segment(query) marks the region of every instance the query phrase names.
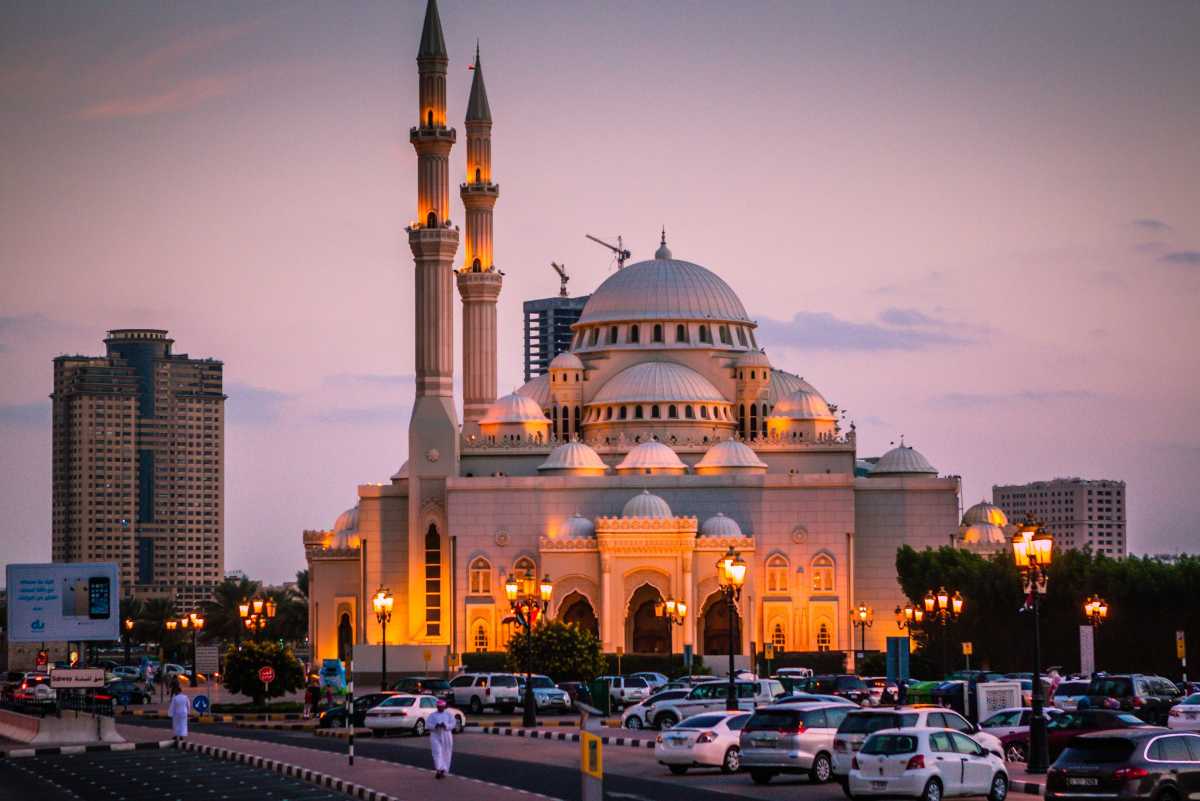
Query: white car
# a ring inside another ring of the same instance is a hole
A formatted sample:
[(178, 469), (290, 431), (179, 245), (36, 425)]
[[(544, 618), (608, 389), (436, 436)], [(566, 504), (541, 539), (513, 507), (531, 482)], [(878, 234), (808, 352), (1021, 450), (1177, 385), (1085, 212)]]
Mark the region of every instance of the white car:
[(1075, 711), (1078, 707), (1079, 701), (1087, 696), (1090, 680), (1068, 680), (1060, 683), (1049, 700), (1057, 707), (1067, 711)]
[[(386, 699), (366, 712), (364, 724), (376, 736), (393, 732), (408, 732), (417, 737), (426, 734), (426, 718), (436, 711), (438, 699), (433, 696), (423, 695), (397, 694)], [(465, 725), (465, 717), (461, 711), (448, 706), (447, 711), (454, 715), (456, 722), (454, 732), (461, 732)]]
[(1168, 719), (1168, 727), (1177, 730), (1200, 731), (1200, 693), (1195, 693), (1184, 698), (1169, 710)]
[(480, 714), (487, 708), (492, 708), (509, 715), (521, 702), (520, 684), (517, 675), (509, 673), (465, 673), (453, 678), (449, 683), (454, 705), (467, 708), (474, 714)]
[(746, 712), (718, 712), (698, 715), (683, 720), (676, 726), (656, 738), (655, 757), (658, 762), (668, 767), (671, 773), (677, 775), (685, 774), (690, 767), (719, 767), (722, 773), (730, 774), (738, 771), (741, 765), (739, 739), (741, 730), (751, 715)]
[(656, 672), (648, 671), (646, 672), (639, 672), (631, 674), (631, 676), (643, 678), (649, 686), (651, 693), (655, 692), (663, 687), (669, 682), (669, 678), (663, 674)]
[(869, 735), (877, 731), (905, 728), (942, 728), (954, 730), (974, 740), (987, 751), (1003, 759), (1004, 749), (998, 737), (976, 727), (952, 709), (933, 706), (904, 706), (863, 709), (851, 711), (838, 728), (833, 745), (833, 775), (843, 781), (849, 772), (851, 760)]
[[(1033, 710), (1027, 707), (1010, 707), (998, 711), (979, 723), (980, 729), (998, 738), (1002, 738), (1008, 734), (1028, 733)], [(1045, 707), (1042, 715), (1049, 720), (1063, 711), (1053, 707)]]
[(132, 666), (119, 665), (112, 668), (111, 674), (114, 679), (137, 681), (141, 681), (141, 672), (139, 668)]
[(991, 801), (1005, 801), (1009, 788), (1009, 779), (1003, 759), (989, 752), (965, 734), (954, 730), (926, 728), (905, 728), (882, 731), (870, 735), (853, 759), (848, 777), (847, 794), (853, 799), (887, 796), (916, 798), (922, 801), (937, 801), (954, 796), (985, 796)]
[(635, 729), (651, 728), (653, 724), (653, 707), (658, 703), (664, 701), (678, 700), (684, 698), (691, 692), (690, 688), (663, 690), (638, 703), (626, 708), (622, 715), (621, 722), (622, 728)]
[[(572, 708), (572, 702), (568, 693), (560, 688), (547, 676), (535, 674), (531, 677), (536, 709), (540, 712), (547, 710), (557, 710), (564, 713)], [(522, 701), (524, 701), (524, 676), (518, 676)]]
[[(708, 712), (718, 712), (727, 711), (728, 681), (720, 682), (707, 682), (696, 686), (684, 698), (660, 702), (655, 705), (651, 717), (652, 726), (663, 729), (670, 728), (686, 718)], [(749, 711), (771, 704), (784, 694), (783, 686), (777, 679), (752, 680), (735, 682), (738, 707), (742, 710)]]
[(614, 711), (619, 711), (630, 705), (635, 704), (646, 699), (650, 694), (649, 686), (645, 679), (633, 676), (601, 676), (597, 679), (609, 682), (610, 692), (610, 700)]

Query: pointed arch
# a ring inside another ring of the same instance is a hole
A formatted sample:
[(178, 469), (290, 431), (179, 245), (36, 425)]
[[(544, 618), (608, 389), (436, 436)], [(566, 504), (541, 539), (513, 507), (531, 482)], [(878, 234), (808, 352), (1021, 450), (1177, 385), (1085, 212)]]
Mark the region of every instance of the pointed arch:
[(491, 639), (489, 627), (485, 621), (481, 620), (476, 620), (473, 628), (471, 640), (472, 650), (475, 652), (487, 652), (490, 648)]
[(468, 593), (475, 595), (490, 595), (492, 591), (492, 565), (485, 557), (480, 556), (472, 560), (469, 567)]
[(774, 594), (786, 594), (789, 590), (789, 561), (782, 553), (774, 553), (767, 558), (765, 565), (766, 579), (766, 592)]
[(810, 566), (811, 586), (811, 592), (821, 594), (834, 593), (836, 585), (836, 564), (832, 556), (828, 552), (820, 551), (812, 558)]
[(442, 607), (441, 609), (442, 589), (441, 538), (436, 524), (430, 523), (427, 529), (424, 542), (425, 602), (425, 619), (426, 637), (441, 637)]

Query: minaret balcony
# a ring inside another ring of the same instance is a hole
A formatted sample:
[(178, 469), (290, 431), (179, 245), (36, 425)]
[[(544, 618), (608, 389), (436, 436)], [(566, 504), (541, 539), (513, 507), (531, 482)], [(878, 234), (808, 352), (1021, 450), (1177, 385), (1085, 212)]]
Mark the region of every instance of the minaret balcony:
[(414, 143), (421, 142), (446, 142), (453, 145), (456, 141), (456, 132), (454, 128), (441, 127), (415, 126), (410, 129), (410, 141)]
[(469, 183), (465, 182), (459, 185), (461, 194), (484, 195), (494, 195), (498, 196), (499, 192), (498, 184), (489, 182), (475, 182)]

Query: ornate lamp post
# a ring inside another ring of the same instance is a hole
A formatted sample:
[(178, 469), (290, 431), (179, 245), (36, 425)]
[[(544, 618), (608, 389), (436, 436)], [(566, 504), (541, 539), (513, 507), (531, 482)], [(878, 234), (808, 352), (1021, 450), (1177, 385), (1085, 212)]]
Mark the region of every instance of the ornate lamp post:
[(673, 597), (669, 597), (665, 600), (655, 604), (655, 615), (660, 618), (666, 618), (670, 624), (683, 625), (687, 612), (687, 605), (682, 601), (676, 601)]
[(185, 630), (189, 628), (192, 630), (192, 660), (191, 683), (194, 688), (197, 684), (197, 668), (196, 663), (197, 641), (198, 632), (204, 627), (205, 619), (195, 611), (180, 619), (180, 626)]
[(874, 609), (861, 602), (856, 608), (850, 611), (850, 615), (852, 622), (852, 626), (860, 630), (860, 651), (865, 653), (865, 638), (866, 630), (873, 626), (874, 618)]
[(1042, 596), (1047, 593), (1048, 575), (1047, 571), (1053, 559), (1053, 536), (1031, 517), (1027, 517), (1012, 538), (1014, 561), (1021, 574), (1025, 596), (1024, 608), (1033, 612), (1034, 662), (1031, 708), (1030, 735), (1030, 751), (1027, 757), (1027, 773), (1044, 774), (1048, 766), (1048, 747), (1043, 713), (1044, 699), (1041, 677), (1040, 630), (1040, 608)]
[(948, 642), (947, 625), (958, 618), (962, 613), (965, 603), (963, 596), (957, 590), (951, 596), (944, 587), (940, 587), (936, 594), (929, 590), (923, 600), (925, 614), (939, 623), (942, 628), (942, 666), (944, 677), (948, 672)]
[(717, 563), (717, 570), (719, 585), (727, 606), (729, 637), (728, 686), (727, 709), (731, 711), (738, 711), (738, 703), (736, 689), (734, 660), (735, 652), (735, 619), (736, 605), (740, 598), (748, 566), (735, 549), (731, 545), (727, 552)]
[(1084, 604), (1084, 611), (1086, 616), (1094, 629), (1098, 628), (1108, 618), (1109, 607), (1106, 601), (1095, 595), (1091, 595)]
[(897, 606), (894, 611), (898, 630), (909, 630), (923, 623), (925, 614), (923, 609), (919, 607), (914, 607), (911, 603), (907, 603), (903, 608)]
[(387, 690), (386, 635), (386, 625), (390, 621), (394, 602), (394, 598), (389, 589), (381, 586), (373, 598), (372, 603), (377, 620), (381, 627), (382, 647), (381, 656), (381, 690)]
[(532, 685), (533, 653), (532, 630), (538, 619), (548, 610), (553, 591), (553, 584), (548, 574), (539, 583), (531, 570), (527, 570), (523, 577), (519, 578), (510, 574), (505, 584), (505, 593), (517, 621), (525, 630), (527, 641), (525, 693), (522, 703), (523, 711), (523, 724), (527, 729), (536, 726), (536, 703)]
[(247, 630), (254, 636), (265, 629), (270, 619), (274, 618), (277, 607), (274, 601), (270, 599), (255, 598), (251, 601), (239, 604), (239, 614)]
[(127, 667), (130, 662), (130, 641), (135, 621), (131, 618), (126, 618), (123, 622), (124, 654), (124, 663)]

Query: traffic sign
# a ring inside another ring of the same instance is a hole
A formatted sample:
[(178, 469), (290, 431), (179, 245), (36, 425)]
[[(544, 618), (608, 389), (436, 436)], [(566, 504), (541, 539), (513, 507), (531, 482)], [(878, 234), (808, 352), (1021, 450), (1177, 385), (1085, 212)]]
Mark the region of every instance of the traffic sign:
[(764, 658), (768, 661), (773, 660), (775, 656), (774, 650), (774, 646), (771, 642), (764, 645)]
[(1176, 630), (1176, 648), (1177, 658), (1181, 660), (1186, 659), (1186, 651), (1185, 632), (1182, 630)]
[(203, 694), (198, 694), (192, 698), (192, 706), (198, 713), (203, 714), (210, 708), (210, 702), (208, 696)]
[(268, 684), (274, 680), (275, 676), (274, 668), (268, 665), (260, 668), (258, 672), (258, 679), (265, 684)]
[(962, 642), (962, 651), (963, 655), (968, 656), (973, 655), (973, 642)]

